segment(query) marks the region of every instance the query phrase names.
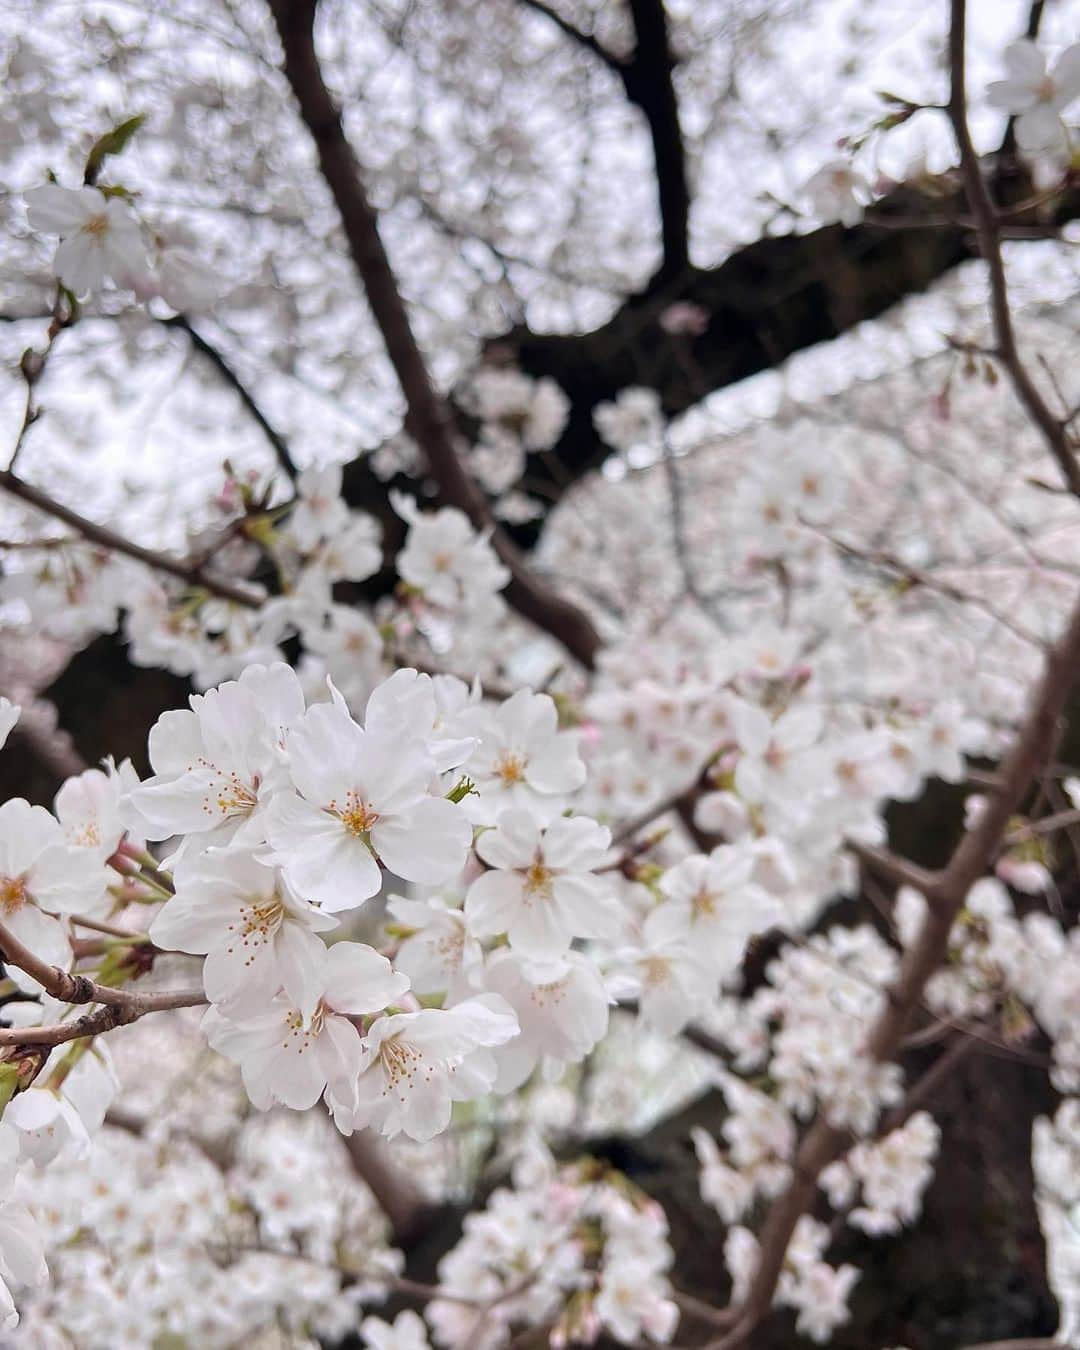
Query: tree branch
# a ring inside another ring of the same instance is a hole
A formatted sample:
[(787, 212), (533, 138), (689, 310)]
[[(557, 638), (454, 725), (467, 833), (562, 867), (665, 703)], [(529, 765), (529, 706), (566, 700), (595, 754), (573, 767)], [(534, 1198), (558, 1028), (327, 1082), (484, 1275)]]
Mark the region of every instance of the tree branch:
[(105, 548), (132, 558), (155, 570), (167, 573), (194, 587), (200, 587), (220, 597), (249, 608), (261, 605), (261, 597), (251, 590), (218, 577), (201, 567), (139, 545), (110, 529), (86, 518), (20, 477), (9, 468), (0, 471), (0, 488), (46, 514), (68, 525), (84, 538)]
[(490, 530), (493, 546), (512, 574), (505, 597), (519, 613), (556, 638), (587, 667), (592, 667), (601, 641), (585, 613), (549, 589), (530, 569), (516, 546), (494, 522), (485, 498), (461, 466), (454, 444), (451, 412), (432, 384), (378, 230), (376, 213), (368, 200), (356, 156), (345, 135), (339, 111), (324, 83), (314, 43), (315, 0), (269, 0), (284, 52), (284, 72), (299, 105), (300, 114), (315, 143), (322, 172), (337, 205), (351, 255), (406, 401), (406, 428), (423, 451), (443, 501), (464, 511), (477, 529)]
[(565, 35), (599, 59), (621, 78), (625, 77), (625, 68), (623, 62), (607, 49), (592, 35), (583, 32), (543, 0), (518, 0), (523, 6), (546, 18), (559, 28)]
[(995, 355), (1008, 374), (1018, 399), (1042, 434), (1051, 453), (1057, 461), (1070, 492), (1080, 497), (1080, 472), (1065, 422), (1052, 413), (1024, 365), (1019, 353), (1009, 305), (1008, 288), (1001, 248), (1000, 223), (971, 136), (967, 118), (965, 59), (966, 29), (966, 0), (951, 0), (951, 20), (949, 40), (951, 87), (948, 111), (960, 154), (962, 178), (970, 211), (975, 220), (979, 247), (988, 268), (991, 299), (991, 314), (996, 343)]
[(690, 200), (685, 151), (672, 73), (675, 62), (670, 46), (667, 20), (663, 0), (628, 0), (637, 39), (633, 56), (621, 69), (627, 96), (642, 112), (647, 121), (653, 148), (662, 228), (663, 262), (659, 277), (665, 279), (683, 273), (689, 265), (688, 226)]
[(280, 467), (290, 480), (295, 481), (298, 471), (287, 444), (282, 436), (269, 422), (252, 395), (221, 352), (196, 330), (185, 315), (177, 314), (159, 321), (165, 326), (179, 329), (187, 334), (194, 348), (208, 360), (217, 370), (226, 384), (238, 395), (243, 406), (262, 431), (274, 452)]
[[(1009, 821), (1041, 768), (1053, 752), (1057, 726), (1080, 665), (1080, 605), (1078, 601), (1062, 637), (1049, 656), (1029, 712), (1001, 766), (999, 789), (989, 796), (984, 811), (972, 829), (964, 835), (948, 863), (930, 888), (933, 899), (917, 937), (905, 953), (900, 972), (868, 1039), (867, 1051), (876, 1061), (887, 1061), (896, 1058), (912, 1015), (922, 999), (928, 981), (944, 960), (952, 927), (974, 882), (985, 874), (1003, 838)], [(730, 1335), (715, 1343), (714, 1350), (729, 1350), (744, 1345), (770, 1309), (789, 1243), (799, 1218), (814, 1203), (819, 1175), (850, 1144), (850, 1136), (819, 1116), (798, 1148), (790, 1185), (772, 1206), (761, 1233), (759, 1264), (741, 1309), (740, 1320)]]

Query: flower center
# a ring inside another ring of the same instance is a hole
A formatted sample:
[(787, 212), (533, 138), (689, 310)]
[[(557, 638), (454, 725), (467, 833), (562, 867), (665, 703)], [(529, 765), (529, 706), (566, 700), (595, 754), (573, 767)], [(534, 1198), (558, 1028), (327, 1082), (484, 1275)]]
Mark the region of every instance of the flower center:
[(100, 241), (108, 231), (108, 216), (102, 213), (88, 218), (82, 227), (82, 232), (87, 234)]
[(717, 894), (702, 887), (692, 896), (692, 906), (694, 917), (700, 917), (711, 915), (715, 912), (716, 902), (718, 898)]
[(360, 838), (366, 835), (379, 819), (379, 814), (356, 790), (350, 790), (343, 806), (339, 806), (336, 801), (331, 801), (328, 809), (339, 817), (348, 833), (354, 837)]
[(14, 878), (4, 876), (0, 878), (0, 910), (9, 915), (16, 913), (29, 901), (30, 897), (25, 878), (21, 876)]
[(494, 770), (495, 775), (504, 785), (509, 786), (524, 781), (526, 764), (525, 756), (509, 751), (496, 762)]
[(387, 1085), (383, 1092), (388, 1092), (403, 1084), (408, 1087), (423, 1065), (423, 1053), (413, 1046), (394, 1037), (383, 1042), (380, 1048), (380, 1061), (387, 1078)]
[(553, 871), (545, 864), (543, 857), (538, 852), (524, 873), (524, 888), (526, 897), (547, 899), (551, 899)]
[(234, 772), (226, 772), (210, 761), (200, 758), (197, 765), (209, 771), (211, 776), (211, 787), (204, 798), (203, 809), (210, 816), (218, 815), (224, 820), (250, 815), (258, 803), (259, 775), (254, 775), (250, 783), (244, 781)]
[(643, 965), (642, 975), (645, 985), (650, 988), (665, 983), (669, 976), (669, 963), (667, 959), (655, 955), (646, 959)]
[(237, 922), (229, 925), (229, 931), (236, 936), (227, 949), (231, 955), (235, 950), (235, 940), (239, 941), (241, 948), (249, 949), (244, 964), (250, 964), (258, 950), (275, 936), (284, 918), (284, 907), (276, 894), (267, 899), (254, 897), (241, 907)]

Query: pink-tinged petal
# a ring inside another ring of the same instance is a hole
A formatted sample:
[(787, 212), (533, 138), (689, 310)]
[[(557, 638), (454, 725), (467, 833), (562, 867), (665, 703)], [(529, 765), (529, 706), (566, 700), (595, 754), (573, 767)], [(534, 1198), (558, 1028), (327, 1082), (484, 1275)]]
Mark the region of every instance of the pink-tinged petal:
[(358, 1015), (378, 1012), (399, 1001), (409, 988), (408, 977), (395, 971), (389, 961), (369, 946), (360, 943), (340, 942), (330, 948), (327, 954), (324, 997), (328, 1006), (340, 1012)]
[(352, 1097), (355, 1082), (359, 1075), (362, 1056), (362, 1038), (356, 1027), (343, 1018), (330, 1016), (325, 1021), (315, 1048), (318, 1060), (320, 1076), (331, 1086), (348, 1099)]
[(281, 982), (273, 947), (268, 941), (246, 946), (238, 939), (231, 937), (229, 941), (214, 943), (205, 959), (202, 973), (204, 992), (211, 1003), (224, 1006), (229, 1016), (239, 1017), (258, 1013), (278, 993)]
[(1049, 104), (1037, 104), (1022, 114), (1016, 121), (1016, 136), (1021, 149), (1032, 154), (1064, 149), (1067, 143), (1065, 131), (1058, 113)]
[(558, 713), (554, 701), (547, 695), (538, 695), (529, 690), (519, 690), (496, 710), (495, 718), (508, 744), (530, 751), (534, 745), (542, 744), (557, 733), (558, 726)]
[(987, 101), (991, 106), (1010, 113), (1021, 112), (1033, 106), (1039, 100), (1034, 86), (1011, 79), (990, 82), (987, 88)]
[(807, 748), (815, 742), (820, 734), (823, 721), (822, 714), (819, 708), (807, 706), (793, 709), (783, 714), (774, 727), (774, 739), (778, 745), (789, 751)]
[(477, 937), (494, 936), (506, 931), (514, 914), (522, 904), (523, 890), (522, 882), (516, 873), (492, 871), (484, 874), (473, 882), (467, 894), (464, 910), (468, 930)]
[(44, 807), (30, 805), (25, 799), (15, 798), (4, 802), (0, 809), (0, 876), (16, 877), (28, 871), (35, 861), (46, 848), (63, 842), (63, 835), (57, 822)]
[(404, 812), (379, 821), (371, 830), (372, 843), (387, 868), (407, 880), (425, 884), (435, 885), (454, 880), (464, 867), (472, 841), (472, 826), (456, 804), (441, 798), (428, 797)]
[(363, 754), (361, 758), (361, 783), (370, 789), (370, 798), (380, 814), (391, 816), (411, 808), (425, 797), (430, 783), (436, 772), (435, 764), (422, 743), (417, 741), (403, 743), (401, 737), (372, 732), (366, 734)]
[[(73, 959), (71, 948), (61, 923), (56, 919), (43, 913), (29, 902), (13, 913), (3, 915), (3, 923), (20, 942), (49, 964), (69, 969)], [(12, 964), (7, 964), (4, 971), (23, 992), (41, 992), (41, 984)]]
[(156, 775), (179, 775), (189, 771), (204, 751), (198, 717), (190, 710), (170, 710), (160, 716), (150, 732), (148, 740), (148, 752), (151, 765)]
[(639, 1004), (642, 1017), (650, 1027), (667, 1036), (677, 1035), (695, 1013), (694, 1003), (679, 986), (674, 977), (659, 983), (645, 987), (640, 995)]
[(448, 1074), (436, 1071), (427, 1077), (420, 1075), (415, 1079), (406, 1099), (401, 1102), (399, 1111), (390, 1118), (396, 1126), (395, 1132), (403, 1132), (410, 1138), (418, 1142), (426, 1142), (444, 1132), (449, 1125), (452, 1112), (452, 1102)]
[(767, 714), (760, 708), (743, 700), (738, 700), (733, 704), (732, 717), (737, 743), (744, 752), (751, 755), (761, 755), (767, 750), (772, 734), (772, 724)]
[(150, 926), (149, 935), (153, 943), (162, 950), (205, 954), (219, 937), (237, 911), (237, 905), (214, 906), (202, 900), (189, 899), (184, 894), (177, 894), (165, 904)]
[(54, 269), (60, 281), (77, 296), (83, 296), (100, 286), (104, 278), (103, 252), (93, 236), (84, 232), (78, 232), (63, 240), (57, 248), (54, 258)]
[(364, 734), (361, 728), (346, 714), (333, 704), (320, 704), (311, 708), (289, 734), (287, 740), (290, 774), (297, 789), (312, 803), (321, 807), (333, 800), (344, 801), (349, 791), (358, 786), (356, 767), (362, 753)]
[(519, 1034), (520, 1028), (517, 1016), (509, 1003), (500, 995), (487, 992), (466, 1000), (449, 1010), (455, 1021), (458, 1034), (467, 1039), (471, 1046), (494, 1046), (504, 1044)]
[(201, 832), (226, 823), (230, 818), (228, 805), (220, 805), (222, 779), (206, 770), (199, 769), (178, 778), (161, 782), (148, 781), (130, 793), (129, 802), (136, 812), (149, 840), (162, 840), (175, 835)]

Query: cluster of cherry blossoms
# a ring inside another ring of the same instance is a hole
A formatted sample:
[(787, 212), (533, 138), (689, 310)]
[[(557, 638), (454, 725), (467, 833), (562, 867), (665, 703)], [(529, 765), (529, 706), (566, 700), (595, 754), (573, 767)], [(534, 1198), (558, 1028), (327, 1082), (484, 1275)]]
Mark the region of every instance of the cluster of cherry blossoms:
[(552, 1345), (591, 1344), (603, 1333), (626, 1345), (669, 1341), (679, 1320), (667, 1275), (672, 1258), (663, 1211), (627, 1178), (591, 1158), (558, 1168), (545, 1148), (535, 1141), (526, 1144), (513, 1168), (513, 1186), (494, 1190), (484, 1210), (468, 1215), (462, 1240), (439, 1262), (439, 1294), (427, 1307), (435, 1345), (451, 1350), (505, 1346), (510, 1328), (545, 1326)]
[[(343, 1137), (367, 1130), (408, 1147), (452, 1135), (455, 1125), (570, 1083), (580, 1092), (618, 1025), (698, 1063), (725, 1103), (718, 1132), (692, 1131), (700, 1191), (721, 1226), (734, 1304), (744, 1301), (760, 1263), (760, 1210), (793, 1183), (800, 1134), (816, 1120), (842, 1135), (845, 1148), (818, 1176), (815, 1197), (834, 1222), (800, 1216), (774, 1293), (804, 1335), (823, 1343), (846, 1321), (859, 1269), (828, 1259), (840, 1228), (883, 1239), (917, 1222), (941, 1141), (931, 1113), (906, 1107), (906, 1069), (867, 1050), (932, 906), (915, 886), (895, 887), (882, 922), (836, 922), (830, 907), (861, 892), (859, 858), (887, 843), (886, 812), (938, 780), (956, 789), (1006, 745), (1047, 642), (1059, 634), (1079, 540), (1054, 495), (1030, 483), (1005, 505), (963, 483), (916, 447), (842, 442), (824, 463), (809, 418), (767, 436), (748, 470), (717, 450), (702, 525), (680, 495), (711, 435), (668, 426), (654, 389), (627, 388), (592, 412), (628, 556), (610, 555), (586, 487), (548, 530), (538, 557), (611, 632), (593, 674), (561, 667), (542, 649), (544, 693), (514, 685), (525, 638), (502, 598), (511, 574), (490, 535), (461, 511), (390, 492), (405, 538), (391, 558), (378, 520), (350, 505), (340, 465), (305, 467), (292, 485), (227, 469), (223, 489), (167, 555), (58, 532), (36, 508), (20, 514), (0, 597), (29, 627), (72, 646), (120, 630), (133, 662), (188, 676), (199, 691), (151, 729), (148, 777), (113, 761), (67, 778), (49, 811), (18, 798), (0, 804), (0, 946), (5, 952), (4, 1050), (0, 1064), (0, 1313), (16, 1344), (73, 1347), (252, 1344), (272, 1331), (297, 1349), (359, 1331), (372, 1350), (497, 1350), (523, 1328), (543, 1328), (552, 1344), (671, 1342), (679, 1319), (666, 1217), (645, 1192), (597, 1159), (557, 1165), (543, 1141), (515, 1142), (511, 1176), (466, 1223), (417, 1312), (386, 1321), (368, 1311), (410, 1285), (367, 1192), (343, 1181)], [(1054, 913), (1054, 857), (1038, 818), (1016, 817), (985, 876), (970, 888), (919, 1011), (932, 1038), (964, 1025), (1007, 1048), (1042, 1037), (1063, 1104), (1033, 1140), (1039, 1205), (1066, 1336), (1080, 1317), (1076, 1168), (1080, 1079), (1080, 931)], [(60, 240), (53, 263), (67, 309), (105, 284), (184, 310), (203, 303), (199, 269), (152, 232), (126, 191), (47, 184), (27, 195), (31, 227)], [(523, 486), (529, 456), (549, 451), (566, 428), (570, 402), (556, 384), (501, 365), (474, 370), (453, 395), (471, 428), (460, 457), (500, 520), (524, 523), (542, 512)], [(224, 1154), (151, 1116), (132, 1125), (107, 1032), (164, 1013), (210, 1055), (189, 1076), (231, 1073), (245, 1095)], [(1031, 43), (1014, 46), (990, 101), (1014, 117), (1021, 150), (1057, 163), (1069, 148), (1062, 114), (1080, 91), (1075, 46), (1051, 70)], [(821, 169), (805, 188), (814, 212), (854, 224), (875, 190), (847, 160)], [(656, 500), (634, 500), (634, 474), (663, 474), (673, 524), (655, 600), (634, 614), (634, 591), (653, 563)], [(383, 481), (424, 473), (418, 447), (402, 431), (370, 456)], [(920, 503), (952, 524), (939, 558), (914, 512)], [(399, 584), (370, 605), (359, 590), (390, 564)], [(667, 331), (692, 334), (702, 317), (673, 305)], [(413, 669), (441, 657), (483, 680)], [(1001, 574), (1021, 588), (1014, 604), (996, 599)], [(20, 711), (0, 701), (0, 744)], [(580, 1119), (548, 1131), (580, 1144)], [(967, 796), (969, 828), (987, 804)]]

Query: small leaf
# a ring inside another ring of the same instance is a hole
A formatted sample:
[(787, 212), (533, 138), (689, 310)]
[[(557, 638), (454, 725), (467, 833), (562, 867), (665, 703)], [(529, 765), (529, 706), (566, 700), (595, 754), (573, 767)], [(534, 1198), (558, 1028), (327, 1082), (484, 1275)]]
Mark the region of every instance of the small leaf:
[(84, 171), (84, 181), (88, 184), (94, 183), (106, 158), (121, 153), (125, 148), (132, 137), (139, 129), (145, 120), (145, 114), (138, 114), (125, 120), (101, 136), (95, 143), (88, 154)]

